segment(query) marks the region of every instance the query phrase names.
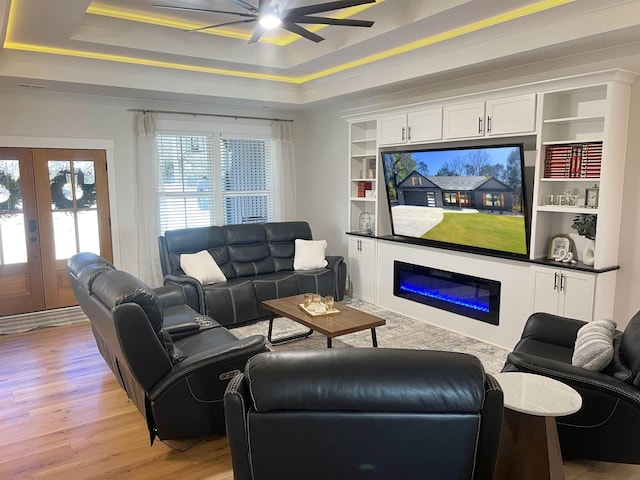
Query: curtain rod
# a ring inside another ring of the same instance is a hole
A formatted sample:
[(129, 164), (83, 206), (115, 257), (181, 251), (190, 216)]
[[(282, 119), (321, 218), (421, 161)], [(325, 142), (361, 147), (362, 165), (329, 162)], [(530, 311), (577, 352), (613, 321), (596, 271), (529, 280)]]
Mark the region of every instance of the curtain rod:
[(181, 115), (202, 116), (206, 116), (226, 118), (241, 119), (264, 120), (272, 121), (293, 122), (293, 120), (287, 119), (272, 118), (249, 116), (204, 113), (177, 111), (159, 110), (147, 109), (129, 108), (128, 111), (133, 112), (151, 113), (174, 114)]

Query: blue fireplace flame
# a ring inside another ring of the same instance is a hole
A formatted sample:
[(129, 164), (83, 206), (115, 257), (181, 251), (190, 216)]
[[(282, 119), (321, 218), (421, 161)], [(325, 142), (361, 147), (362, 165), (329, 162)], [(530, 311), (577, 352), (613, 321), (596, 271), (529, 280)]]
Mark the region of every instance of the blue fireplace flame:
[(483, 312), (490, 312), (488, 299), (484, 300), (481, 298), (468, 299), (470, 298), (462, 298), (449, 294), (438, 289), (428, 288), (420, 286), (415, 286), (406, 281), (401, 283), (400, 288), (401, 291), (408, 292), (460, 306)]

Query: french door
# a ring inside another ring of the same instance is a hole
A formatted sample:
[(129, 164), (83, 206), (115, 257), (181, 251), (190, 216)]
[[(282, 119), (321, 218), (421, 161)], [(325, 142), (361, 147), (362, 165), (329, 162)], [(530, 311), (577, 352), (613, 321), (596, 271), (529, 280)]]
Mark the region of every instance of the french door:
[(112, 260), (112, 253), (105, 151), (98, 150), (0, 148), (0, 316), (58, 308), (77, 304), (66, 271), (67, 259), (79, 251), (91, 251)]

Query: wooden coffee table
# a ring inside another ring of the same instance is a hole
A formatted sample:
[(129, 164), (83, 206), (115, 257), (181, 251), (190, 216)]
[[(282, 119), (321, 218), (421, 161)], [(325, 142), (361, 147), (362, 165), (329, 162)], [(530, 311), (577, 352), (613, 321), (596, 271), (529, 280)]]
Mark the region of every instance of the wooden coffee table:
[(315, 331), (327, 336), (327, 347), (332, 348), (332, 339), (339, 336), (367, 329), (371, 329), (373, 347), (377, 347), (377, 341), (375, 327), (385, 325), (386, 321), (379, 317), (361, 311), (342, 304), (336, 303), (335, 308), (341, 313), (316, 316), (310, 315), (298, 306), (303, 303), (304, 295), (298, 295), (261, 302), (264, 308), (281, 316), (286, 317), (309, 328), (309, 332), (275, 339), (272, 338), (273, 317), (269, 320), (268, 341), (273, 344), (278, 344), (300, 338), (305, 338)]

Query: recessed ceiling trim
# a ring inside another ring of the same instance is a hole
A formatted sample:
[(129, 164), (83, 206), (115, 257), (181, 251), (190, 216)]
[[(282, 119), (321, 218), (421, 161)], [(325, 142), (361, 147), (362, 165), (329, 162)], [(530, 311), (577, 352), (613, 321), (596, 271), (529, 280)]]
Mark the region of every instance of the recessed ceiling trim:
[[(192, 30), (202, 26), (202, 22), (177, 21), (175, 17), (164, 15), (152, 15), (147, 12), (142, 12), (131, 9), (116, 8), (94, 2), (87, 8), (86, 13), (113, 18), (173, 28), (183, 30)], [(285, 46), (301, 39), (298, 35), (291, 33), (278, 33), (280, 34), (265, 35), (258, 41), (279, 46)], [(201, 30), (198, 32), (248, 41), (251, 37), (250, 33), (230, 28), (218, 28), (206, 30)], [(350, 18), (358, 13), (386, 0), (377, 0), (376, 3), (360, 5), (344, 9), (332, 15), (333, 18), (342, 19)], [(327, 25), (311, 25), (304, 28), (312, 32), (317, 32), (327, 27)]]
[[(100, 60), (204, 73), (227, 76), (294, 84), (299, 85), (405, 53), (474, 32), (576, 1), (577, 0), (543, 0), (532, 4), (496, 15), (456, 28), (368, 56), (310, 74), (301, 76), (288, 76), (202, 66), (118, 55), (15, 42), (10, 40), (10, 33), (13, 29), (13, 17), (10, 10), (6, 39), (3, 48), (18, 50)], [(14, 0), (11, 7), (12, 12), (16, 2)]]

